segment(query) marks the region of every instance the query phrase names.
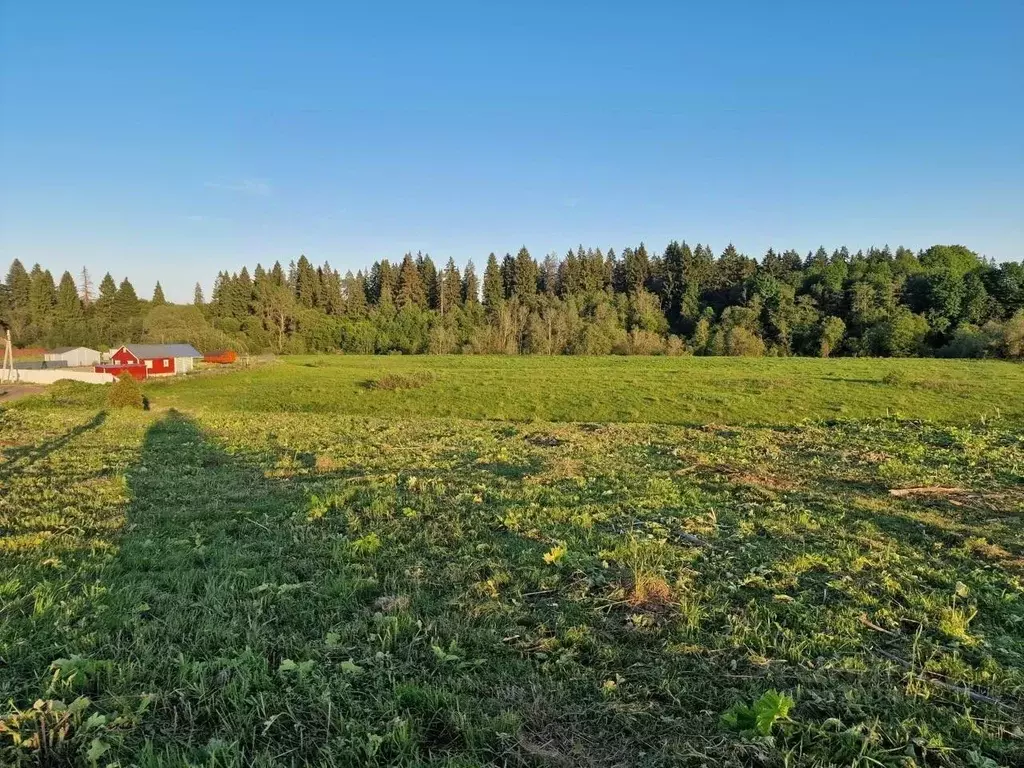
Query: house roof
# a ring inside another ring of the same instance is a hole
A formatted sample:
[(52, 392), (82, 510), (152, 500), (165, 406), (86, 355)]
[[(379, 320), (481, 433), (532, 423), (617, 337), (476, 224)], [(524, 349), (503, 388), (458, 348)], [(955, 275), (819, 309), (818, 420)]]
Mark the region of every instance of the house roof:
[(138, 359), (149, 359), (165, 357), (173, 357), (180, 358), (184, 357), (199, 358), (203, 355), (189, 344), (127, 344), (122, 346)]
[(80, 349), (86, 349), (93, 352), (98, 352), (90, 348), (81, 346), (76, 346), (72, 347), (58, 347), (47, 351), (47, 354), (61, 354)]

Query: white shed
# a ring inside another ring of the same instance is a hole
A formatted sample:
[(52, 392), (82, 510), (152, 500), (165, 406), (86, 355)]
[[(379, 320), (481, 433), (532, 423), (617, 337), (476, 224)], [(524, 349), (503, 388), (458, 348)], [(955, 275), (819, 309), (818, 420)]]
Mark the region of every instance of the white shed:
[(59, 363), (63, 362), (67, 367), (91, 367), (100, 363), (101, 355), (99, 351), (90, 348), (78, 346), (80, 347), (59, 347), (44, 353), (44, 361), (48, 363), (52, 362)]

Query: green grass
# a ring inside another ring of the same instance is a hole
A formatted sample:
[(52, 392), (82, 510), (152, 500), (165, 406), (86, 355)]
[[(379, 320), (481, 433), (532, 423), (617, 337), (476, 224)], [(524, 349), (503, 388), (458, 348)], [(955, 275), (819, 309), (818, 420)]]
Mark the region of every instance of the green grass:
[[(881, 418), (894, 415), (960, 424), (974, 423), (984, 418), (1024, 424), (1024, 366), (995, 361), (841, 359), (825, 360), (805, 359), (505, 357), (387, 357), (294, 357), (234, 374), (211, 375), (149, 383), (146, 389), (155, 403), (192, 410), (264, 412), (307, 412), (375, 416), (559, 421), (640, 422), (698, 425), (710, 422), (749, 425), (790, 425), (804, 420)], [(371, 385), (385, 377), (428, 377), (426, 385), (388, 390)]]
[[(771, 360), (743, 372), (733, 361), (716, 370), (731, 406), (713, 425), (598, 422), (605, 406), (582, 397), (601, 370), (618, 369), (622, 361), (542, 362), (330, 358), (330, 364), (309, 369), (298, 359), (256, 371), (147, 386), (154, 411), (107, 410), (78, 387), (0, 407), (0, 765), (655, 766), (1015, 766), (1024, 762), (1024, 439), (1009, 410), (981, 425), (977, 412), (961, 424), (922, 420), (933, 391), (914, 381), (990, 376), (994, 391), (1011, 387), (1019, 367), (958, 365), (923, 361), (895, 386), (914, 421), (885, 418), (746, 426), (739, 381), (770, 382)], [(506, 405), (489, 400), (504, 372), (538, 390), (576, 381), (578, 418), (523, 422), (403, 417), (404, 408), (440, 409), (438, 381), (461, 381), (466, 399), (495, 420)], [(323, 413), (285, 412), (313, 395), (284, 387), (292, 373), (333, 393)], [(713, 375), (703, 361), (642, 361), (666, 380), (686, 369), (711, 393)], [(438, 378), (421, 388), (379, 392), (362, 383), (388, 375), (420, 377), (427, 370)], [(851, 361), (835, 376), (882, 378), (889, 366)], [(383, 418), (337, 412), (375, 402), (395, 404)], [(960, 490), (893, 497), (888, 490), (925, 486)], [(259, 380), (262, 409), (243, 400)], [(636, 421), (663, 418), (656, 403)], [(787, 383), (768, 391), (778, 404)]]

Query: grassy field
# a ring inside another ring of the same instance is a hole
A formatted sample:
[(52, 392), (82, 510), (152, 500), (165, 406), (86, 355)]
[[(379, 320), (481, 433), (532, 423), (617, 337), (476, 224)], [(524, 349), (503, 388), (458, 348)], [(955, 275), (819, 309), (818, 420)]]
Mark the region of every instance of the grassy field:
[[(641, 422), (692, 425), (711, 423), (786, 426), (810, 419), (872, 419), (893, 416), (966, 424), (985, 418), (1024, 424), (1024, 366), (997, 361), (838, 359), (634, 358), (426, 356), (404, 357), (321, 356), (289, 358), (242, 373), (152, 383), (147, 387), (156, 402), (184, 409), (257, 412), (302, 412), (416, 418), (422, 417), (580, 422)], [(417, 376), (424, 387), (391, 391), (375, 389), (370, 384), (387, 375)]]
[[(148, 386), (149, 413), (104, 409), (94, 389), (59, 389), (0, 408), (0, 765), (405, 766), (1014, 766), (1024, 764), (1024, 446), (1020, 423), (1021, 367), (941, 362), (455, 359), (302, 358), (243, 373), (222, 373)], [(860, 395), (834, 414), (842, 392)]]

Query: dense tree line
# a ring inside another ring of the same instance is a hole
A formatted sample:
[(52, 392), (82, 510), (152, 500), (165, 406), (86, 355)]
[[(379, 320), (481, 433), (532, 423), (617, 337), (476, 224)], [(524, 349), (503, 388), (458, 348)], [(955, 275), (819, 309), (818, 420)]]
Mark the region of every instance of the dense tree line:
[(451, 258), (440, 269), (428, 254), (407, 254), (399, 261), (378, 260), (367, 272), (341, 274), (327, 263), (317, 267), (304, 256), (289, 265), (219, 273), (208, 301), (197, 283), (193, 305), (168, 305), (158, 282), (150, 301), (140, 300), (130, 282), (105, 275), (95, 291), (85, 270), (77, 279), (66, 271), (58, 282), (37, 264), (30, 271), (15, 259), (0, 290), (0, 323), (10, 328), (17, 344), (108, 346), (127, 341), (188, 341), (203, 349), (232, 346), (240, 351), (386, 353), (613, 354), (958, 356), (1024, 357), (1024, 263), (990, 263), (963, 246), (934, 246), (918, 253), (902, 247), (850, 252), (845, 248), (807, 253), (769, 251), (758, 261), (729, 246), (716, 257), (707, 245), (671, 242), (661, 254), (651, 254), (643, 244), (620, 253), (584, 247), (536, 260), (525, 247), (500, 259), (492, 252), (479, 276), (472, 261), (461, 270)]

